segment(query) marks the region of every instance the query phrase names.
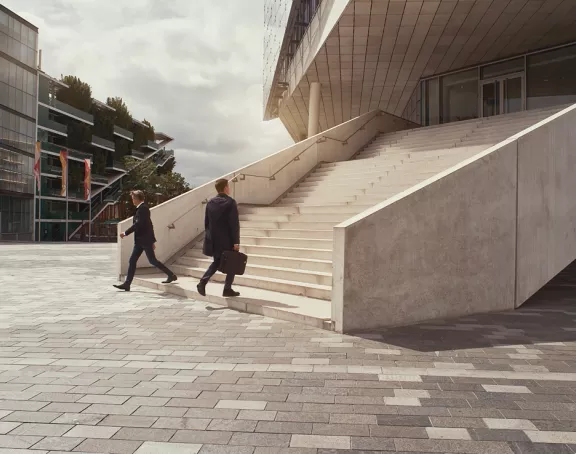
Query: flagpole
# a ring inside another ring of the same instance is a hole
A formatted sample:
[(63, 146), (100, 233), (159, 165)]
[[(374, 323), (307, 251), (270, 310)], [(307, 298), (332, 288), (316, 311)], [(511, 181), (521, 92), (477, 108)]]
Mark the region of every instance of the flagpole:
[(65, 186), (66, 192), (66, 204), (65, 233), (66, 237), (65, 238), (65, 242), (68, 242), (69, 238), (68, 237), (69, 233), (68, 229), (69, 223), (69, 166), (68, 155), (66, 155), (66, 188)]

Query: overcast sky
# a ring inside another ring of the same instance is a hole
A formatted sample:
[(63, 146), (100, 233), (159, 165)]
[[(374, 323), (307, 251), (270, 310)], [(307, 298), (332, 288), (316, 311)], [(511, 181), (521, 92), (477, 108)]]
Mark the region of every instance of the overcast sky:
[(150, 120), (157, 130), (175, 137), (177, 168), (193, 186), (205, 182), (288, 146), (293, 143), (280, 121), (262, 122), (263, 0), (217, 0), (213, 2), (191, 0), (3, 0), (3, 4), (39, 27), (44, 71), (56, 77), (69, 74), (75, 75), (91, 85), (95, 98), (105, 101), (108, 96), (119, 96), (124, 99), (135, 118)]

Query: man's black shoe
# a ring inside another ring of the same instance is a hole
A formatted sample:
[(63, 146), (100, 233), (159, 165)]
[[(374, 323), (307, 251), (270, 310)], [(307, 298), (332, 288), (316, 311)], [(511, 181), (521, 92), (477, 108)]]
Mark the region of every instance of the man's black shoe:
[(236, 297), (240, 296), (240, 293), (235, 291), (231, 289), (224, 289), (223, 294), (224, 297)]
[(172, 276), (168, 277), (168, 279), (164, 281), (161, 282), (164, 284), (169, 284), (177, 280), (177, 277), (174, 273)]
[(112, 285), (116, 288), (120, 290), (123, 290), (129, 292), (130, 290), (130, 286), (123, 283), (124, 284), (120, 284)]
[(200, 282), (197, 286), (197, 290), (200, 295), (202, 296), (206, 296), (206, 283), (202, 282)]

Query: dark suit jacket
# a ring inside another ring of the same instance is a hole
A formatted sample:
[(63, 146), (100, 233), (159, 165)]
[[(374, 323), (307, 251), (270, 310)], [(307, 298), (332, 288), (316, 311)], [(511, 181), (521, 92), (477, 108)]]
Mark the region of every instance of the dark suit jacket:
[(235, 200), (227, 195), (223, 194), (217, 194), (219, 195), (209, 201), (206, 207), (205, 220), (205, 235), (203, 251), (204, 255), (215, 257), (219, 257), (224, 251), (233, 250), (235, 244), (240, 244), (240, 228), (238, 208)]
[(133, 219), (133, 225), (124, 233), (127, 235), (134, 233), (135, 237), (135, 244), (143, 247), (153, 245), (156, 241), (153, 225), (151, 219), (149, 207), (143, 202), (137, 209)]

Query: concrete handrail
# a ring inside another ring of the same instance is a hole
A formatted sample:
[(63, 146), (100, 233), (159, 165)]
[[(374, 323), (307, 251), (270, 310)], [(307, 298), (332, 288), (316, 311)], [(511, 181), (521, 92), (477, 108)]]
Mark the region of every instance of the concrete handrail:
[[(231, 194), (240, 204), (269, 205), (278, 199), (321, 162), (333, 162), (347, 160), (368, 143), (380, 132), (401, 130), (413, 127), (411, 122), (389, 114), (382, 114), (378, 109), (330, 129), (319, 135), (307, 139), (240, 169), (223, 176), (231, 182)], [(158, 244), (157, 253), (159, 260), (168, 260), (204, 231), (203, 201), (215, 196), (214, 180), (150, 209)], [(119, 275), (125, 275), (131, 248), (131, 241), (118, 241), (119, 250), (117, 267)], [(344, 140), (357, 130), (347, 144), (336, 145), (333, 141), (318, 141), (319, 137), (324, 136)], [(131, 222), (131, 218), (118, 224), (118, 231), (122, 232), (128, 228)], [(241, 175), (269, 176), (265, 178), (246, 178), (242, 179)], [(294, 164), (285, 166), (286, 161)], [(269, 178), (275, 174), (274, 180)], [(276, 171), (284, 166), (282, 171)], [(308, 152), (302, 153), (306, 148)]]
[(548, 281), (576, 258), (576, 180), (571, 172), (576, 166), (576, 104), (556, 113), (500, 143), (336, 226), (334, 232), (332, 317), (337, 331), (346, 332), (407, 324), (438, 318), (449, 318), (475, 313), (510, 310), (522, 304)]

